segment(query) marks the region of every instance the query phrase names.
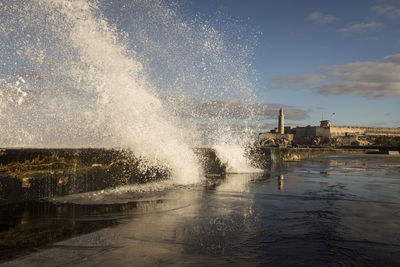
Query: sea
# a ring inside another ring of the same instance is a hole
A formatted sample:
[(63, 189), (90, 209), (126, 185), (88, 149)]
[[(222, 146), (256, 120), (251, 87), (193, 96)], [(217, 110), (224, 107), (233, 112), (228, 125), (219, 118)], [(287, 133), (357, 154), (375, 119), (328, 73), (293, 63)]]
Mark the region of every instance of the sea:
[[(190, 185), (173, 185), (166, 182), (137, 186), (133, 185), (42, 200), (0, 206), (0, 266), (243, 266), (400, 266), (400, 156), (358, 154), (348, 155), (341, 154), (324, 156), (304, 161), (277, 163), (264, 172), (227, 174), (216, 176), (207, 176), (201, 183)], [(18, 244), (10, 250), (12, 239)]]

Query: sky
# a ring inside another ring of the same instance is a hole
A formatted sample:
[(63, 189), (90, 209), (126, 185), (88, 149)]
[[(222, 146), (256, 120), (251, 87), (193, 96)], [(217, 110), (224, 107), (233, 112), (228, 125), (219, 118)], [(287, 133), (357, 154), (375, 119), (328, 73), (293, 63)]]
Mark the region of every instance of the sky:
[[(400, 127), (400, 4), (400, 0), (205, 0), (123, 0), (103, 1), (89, 0), (100, 9), (93, 8), (94, 15), (103, 17), (125, 49), (127, 57), (139, 61), (149, 81), (171, 112), (192, 122), (198, 119), (200, 124), (211, 122), (220, 123), (218, 118), (225, 119), (240, 131), (248, 125), (263, 132), (277, 126), (278, 108), (285, 108), (286, 125), (318, 125), (321, 119), (331, 120), (334, 125)], [(21, 109), (27, 108), (30, 100), (40, 108), (46, 86), (49, 96), (60, 90), (59, 78), (67, 80), (63, 75), (71, 75), (70, 62), (82, 63), (69, 43), (68, 25), (58, 23), (44, 27), (40, 16), (26, 9), (23, 1), (10, 1), (0, 0), (0, 17), (7, 18), (0, 21), (0, 85), (5, 101), (11, 99), (6, 92), (11, 92), (16, 98), (13, 102), (15, 107)], [(77, 93), (76, 84), (70, 85), (66, 81), (62, 93), (72, 101), (76, 101)], [(256, 98), (247, 98), (248, 87), (255, 92)], [(95, 97), (81, 97), (82, 102), (97, 101)], [(60, 74), (48, 70), (60, 66)], [(42, 78), (60, 75), (57, 79)], [(58, 41), (59, 34), (66, 43)], [(5, 122), (11, 121), (4, 114)]]
[(331, 120), (335, 125), (358, 125), (388, 127), (400, 127), (400, 41), (400, 0), (394, 0), (258, 0), (192, 0), (185, 5), (187, 11), (212, 16), (218, 11), (243, 23), (249, 30), (261, 32), (254, 55), (254, 63), (259, 79), (256, 91), (259, 103), (276, 104), (286, 108), (300, 110), (309, 116), (303, 120), (286, 120), (289, 125), (317, 125), (322, 118)]

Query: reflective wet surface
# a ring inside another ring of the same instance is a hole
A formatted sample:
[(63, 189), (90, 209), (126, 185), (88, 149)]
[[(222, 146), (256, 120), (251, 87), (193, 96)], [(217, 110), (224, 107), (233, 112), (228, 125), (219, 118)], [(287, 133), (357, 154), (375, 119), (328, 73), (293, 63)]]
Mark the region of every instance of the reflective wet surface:
[[(137, 187), (133, 186), (57, 198), (47, 202), (31, 202), (15, 205), (1, 206), (1, 244), (4, 266), (57, 266), (61, 265), (116, 266), (158, 266), (207, 265), (286, 266), (290, 265), (317, 266), (400, 266), (400, 157), (383, 155), (331, 155), (302, 162), (293, 162), (273, 167), (269, 172), (249, 174), (228, 174), (223, 177), (210, 177), (200, 186), (175, 186), (161, 183)], [(27, 240), (33, 244), (14, 248), (8, 243), (8, 253), (5, 249), (10, 238), (16, 240)], [(7, 252), (12, 259), (5, 262)], [(36, 239), (43, 240), (35, 244)]]

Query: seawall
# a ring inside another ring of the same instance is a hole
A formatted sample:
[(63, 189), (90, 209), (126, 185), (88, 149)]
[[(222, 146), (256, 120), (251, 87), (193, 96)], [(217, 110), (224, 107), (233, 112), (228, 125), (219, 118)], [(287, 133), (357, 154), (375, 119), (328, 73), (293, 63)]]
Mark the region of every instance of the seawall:
[[(149, 166), (140, 158), (136, 157), (132, 151), (117, 149), (91, 148), (72, 149), (24, 148), (6, 148), (0, 150), (0, 203), (8, 203), (39, 199), (98, 190), (131, 184), (137, 184), (168, 179), (171, 171), (165, 166)], [(225, 173), (225, 167), (218, 158), (214, 150), (209, 148), (198, 148), (194, 150), (205, 176)]]
[(275, 164), (279, 164), (280, 162), (304, 160), (313, 158), (328, 154), (364, 154), (371, 149), (351, 149), (329, 148), (290, 148), (268, 147), (260, 147), (255, 149), (250, 152), (252, 161), (254, 165), (260, 168), (268, 168)]
[(0, 149), (0, 202), (15, 202), (33, 199), (38, 199), (97, 190), (129, 184), (140, 183), (168, 178), (169, 174), (169, 170), (161, 167), (149, 167), (145, 169), (141, 168), (141, 159), (134, 156), (132, 152), (126, 150), (106, 149), (97, 149), (92, 148), (88, 149)]
[[(0, 203), (9, 203), (35, 199), (39, 199), (98, 190), (130, 184), (135, 184), (168, 179), (170, 175), (168, 168), (161, 166), (147, 166), (143, 168), (143, 161), (128, 150), (94, 148), (80, 149), (13, 149), (0, 149)], [(351, 149), (309, 148), (281, 148), (263, 147), (248, 151), (248, 155), (255, 167), (266, 169), (280, 162), (308, 159), (331, 153), (365, 153), (365, 150)], [(201, 167), (206, 177), (224, 174), (226, 168), (216, 155), (215, 150), (208, 148), (198, 148), (194, 150)]]

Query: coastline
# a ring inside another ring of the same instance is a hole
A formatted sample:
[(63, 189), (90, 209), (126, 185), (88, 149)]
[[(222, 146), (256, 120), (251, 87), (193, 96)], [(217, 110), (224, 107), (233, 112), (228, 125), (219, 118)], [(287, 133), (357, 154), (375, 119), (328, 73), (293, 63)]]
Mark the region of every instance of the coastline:
[[(141, 160), (128, 150), (99, 148), (2, 148), (0, 152), (0, 203), (11, 203), (37, 199), (44, 199), (53, 197), (99, 190), (130, 184), (139, 184), (168, 179), (170, 174), (167, 168), (150, 166), (144, 171), (140, 168)], [(371, 153), (376, 154), (380, 153), (378, 149), (370, 148), (357, 149), (353, 148), (305, 148), (259, 147), (248, 150), (247, 154), (252, 165), (259, 168), (268, 170), (273, 166), (282, 162), (307, 160), (329, 154), (362, 154)], [(225, 174), (226, 167), (217, 156), (215, 150), (208, 148), (196, 148), (195, 152), (205, 177)]]

